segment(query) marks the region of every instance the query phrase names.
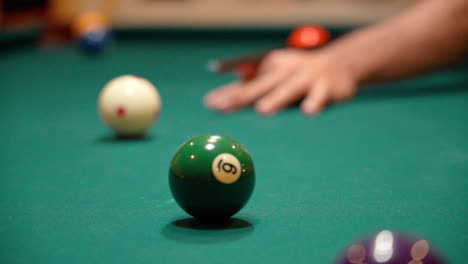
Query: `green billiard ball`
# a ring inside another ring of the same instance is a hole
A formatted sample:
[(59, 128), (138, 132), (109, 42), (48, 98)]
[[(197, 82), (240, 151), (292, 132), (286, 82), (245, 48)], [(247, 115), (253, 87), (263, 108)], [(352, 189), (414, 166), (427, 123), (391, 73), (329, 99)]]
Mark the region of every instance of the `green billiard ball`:
[(192, 138), (184, 143), (176, 152), (170, 164), (169, 177), (169, 183), (172, 194), (175, 200), (187, 213), (200, 220), (207, 221), (220, 221), (228, 219), (242, 209), (249, 199), (253, 191), (255, 183), (255, 172), (253, 162), (249, 153), (239, 142), (228, 136), (217, 134), (204, 134)]

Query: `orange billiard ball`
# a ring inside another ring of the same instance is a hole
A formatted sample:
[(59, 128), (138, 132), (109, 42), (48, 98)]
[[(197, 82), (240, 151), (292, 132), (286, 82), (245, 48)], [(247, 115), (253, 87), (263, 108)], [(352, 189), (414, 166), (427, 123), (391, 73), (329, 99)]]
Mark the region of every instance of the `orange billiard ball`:
[(108, 18), (104, 15), (98, 12), (86, 12), (79, 15), (72, 21), (71, 26), (71, 32), (74, 38), (78, 38), (94, 30), (103, 28), (108, 29), (110, 28), (110, 22)]

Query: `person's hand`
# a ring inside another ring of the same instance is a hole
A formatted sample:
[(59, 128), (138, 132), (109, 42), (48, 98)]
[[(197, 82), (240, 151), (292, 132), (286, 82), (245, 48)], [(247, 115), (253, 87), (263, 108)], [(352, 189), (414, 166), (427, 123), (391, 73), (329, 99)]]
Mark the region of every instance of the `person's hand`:
[(342, 102), (350, 99), (356, 94), (358, 83), (357, 77), (353, 73), (353, 66), (347, 64), (345, 59), (334, 58), (323, 51), (276, 50), (267, 55), (260, 65), (257, 76), (252, 80), (243, 82), (237, 81), (216, 89), (205, 96), (204, 101), (206, 106), (220, 112), (227, 113), (253, 104), (257, 112), (263, 115), (272, 115), (302, 99), (301, 109), (304, 114), (311, 115), (316, 114), (323, 110), (328, 104)]

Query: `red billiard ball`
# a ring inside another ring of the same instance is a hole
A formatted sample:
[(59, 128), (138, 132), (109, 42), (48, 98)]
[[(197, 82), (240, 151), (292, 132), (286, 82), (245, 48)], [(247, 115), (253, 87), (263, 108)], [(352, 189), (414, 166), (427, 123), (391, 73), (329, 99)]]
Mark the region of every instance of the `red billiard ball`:
[(305, 25), (297, 28), (291, 32), (288, 38), (287, 42), (289, 47), (301, 49), (308, 49), (320, 46), (328, 42), (330, 38), (330, 33), (325, 29), (319, 26), (313, 25)]

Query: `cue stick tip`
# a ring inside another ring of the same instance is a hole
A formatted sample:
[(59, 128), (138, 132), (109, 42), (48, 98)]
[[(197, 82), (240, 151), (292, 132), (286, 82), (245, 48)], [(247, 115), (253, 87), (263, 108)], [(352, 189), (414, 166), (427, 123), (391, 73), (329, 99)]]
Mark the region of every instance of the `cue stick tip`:
[(216, 60), (210, 60), (206, 65), (207, 70), (212, 73), (219, 73), (221, 69), (221, 65), (220, 61)]

